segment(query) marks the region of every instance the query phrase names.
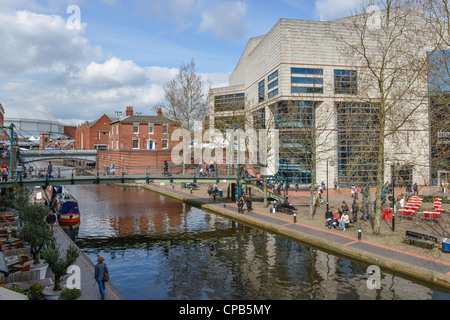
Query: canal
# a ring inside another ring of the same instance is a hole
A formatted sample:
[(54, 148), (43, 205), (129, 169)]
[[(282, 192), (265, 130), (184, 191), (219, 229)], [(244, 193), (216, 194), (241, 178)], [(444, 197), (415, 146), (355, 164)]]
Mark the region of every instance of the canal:
[(95, 263), (98, 256), (103, 256), (109, 268), (112, 282), (125, 298), (131, 300), (267, 300), (363, 300), (430, 299), (435, 300), (450, 299), (450, 295), (386, 272), (381, 272), (381, 289), (369, 289), (367, 283), (367, 265), (348, 260), (257, 229), (252, 228), (147, 190), (103, 185), (67, 186), (67, 190), (78, 200), (81, 213), (81, 222), (78, 228), (67, 230), (81, 250)]

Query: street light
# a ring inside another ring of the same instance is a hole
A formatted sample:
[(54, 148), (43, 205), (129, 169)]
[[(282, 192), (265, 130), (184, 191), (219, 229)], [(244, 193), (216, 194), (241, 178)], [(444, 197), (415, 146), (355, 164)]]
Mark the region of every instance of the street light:
[(392, 177), (392, 198), (393, 196), (392, 205), (393, 209), (392, 220), (392, 231), (395, 231), (395, 200), (396, 202), (395, 195), (395, 180), (396, 170), (400, 165), (397, 161), (397, 165), (393, 164), (392, 167), (393, 172)]
[(327, 183), (326, 185), (327, 197), (327, 209), (326, 209), (328, 213), (329, 208), (329, 204), (328, 191), (329, 187), (328, 174), (328, 165), (334, 166), (334, 160), (331, 160), (330, 163), (328, 158), (327, 161), (327, 168), (326, 175), (327, 175), (326, 179)]

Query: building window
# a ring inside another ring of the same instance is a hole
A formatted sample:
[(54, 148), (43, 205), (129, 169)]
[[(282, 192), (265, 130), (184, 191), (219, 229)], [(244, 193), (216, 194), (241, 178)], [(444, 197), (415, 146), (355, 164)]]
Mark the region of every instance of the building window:
[(263, 102), (265, 99), (265, 79), (258, 84), (258, 100), (259, 102)]
[(277, 85), (278, 87), (278, 79), (268, 84), (268, 90), (270, 90), (276, 87)]
[(155, 146), (156, 144), (154, 140), (148, 140), (148, 150), (155, 150)]
[(139, 125), (138, 123), (134, 123), (133, 126), (133, 132), (134, 134), (138, 134), (139, 132)]
[(139, 149), (139, 139), (133, 139), (132, 141), (133, 149)]
[(116, 149), (119, 150), (119, 140), (116, 140)]
[(349, 186), (354, 183), (361, 187), (375, 185), (377, 177), (377, 156), (379, 149), (380, 134), (378, 117), (379, 111), (377, 107), (366, 103), (341, 102), (336, 104), (337, 111), (338, 149), (338, 168), (339, 184), (343, 186)]
[(269, 82), (278, 77), (278, 70), (275, 71), (275, 72), (268, 76), (268, 82)]
[(116, 134), (120, 133), (119, 132), (119, 124), (117, 124), (116, 127)]
[(163, 126), (163, 134), (168, 134), (168, 130), (169, 126), (167, 123), (164, 123)]
[(309, 184), (314, 181), (311, 180), (311, 171), (316, 169), (312, 167), (315, 147), (314, 145), (315, 113), (316, 103), (309, 101), (283, 101), (276, 104), (274, 109), (275, 115), (275, 128), (279, 130), (279, 176), (286, 178), (292, 183), (298, 182), (301, 184)]
[(304, 75), (303, 77), (291, 76), (291, 93), (323, 93), (323, 77), (316, 77), (323, 75), (323, 69), (307, 68), (291, 68), (291, 75), (299, 74)]
[(291, 70), (291, 74), (298, 74), (315, 75), (323, 75), (323, 69), (309, 68), (296, 68), (292, 67)]
[(261, 129), (265, 129), (265, 108), (262, 108), (258, 110), (253, 112), (253, 129), (257, 130)]
[(168, 139), (162, 139), (162, 149), (168, 149)]
[(215, 96), (214, 99), (214, 104), (215, 112), (231, 111), (238, 110), (243, 110), (245, 107), (245, 94), (243, 93), (238, 93), (234, 94), (224, 95)]
[(273, 97), (274, 96), (278, 95), (278, 88), (268, 93), (268, 97), (269, 99)]
[(153, 123), (149, 123), (149, 134), (154, 134), (154, 124)]
[(292, 88), (291, 86), (291, 93), (323, 93), (323, 88), (305, 87), (297, 87), (293, 86)]
[(357, 94), (357, 71), (353, 70), (334, 70), (335, 93), (336, 94), (349, 94), (353, 95)]
[(291, 77), (291, 82), (294, 84), (306, 84), (319, 85), (323, 85), (323, 79), (321, 78), (311, 78), (301, 77)]

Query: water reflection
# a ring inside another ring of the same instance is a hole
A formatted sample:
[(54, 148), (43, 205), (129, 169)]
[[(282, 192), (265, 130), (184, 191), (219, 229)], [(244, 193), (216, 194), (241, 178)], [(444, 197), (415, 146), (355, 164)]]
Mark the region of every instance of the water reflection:
[(376, 299), (448, 299), (450, 296), (393, 275), (382, 273), (381, 290), (371, 290), (367, 288), (367, 267), (268, 233), (260, 230), (254, 229), (145, 190), (110, 186), (69, 186), (69, 191), (78, 199), (82, 217), (76, 243), (93, 262), (99, 254), (106, 258), (114, 284), (127, 299), (165, 300), (170, 299), (272, 299), (295, 300)]

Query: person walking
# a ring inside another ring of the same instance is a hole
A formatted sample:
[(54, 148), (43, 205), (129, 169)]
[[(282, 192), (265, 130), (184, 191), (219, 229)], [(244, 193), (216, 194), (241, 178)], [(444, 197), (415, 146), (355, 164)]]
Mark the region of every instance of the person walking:
[(53, 228), (56, 221), (56, 216), (53, 212), (49, 212), (48, 216), (46, 218), (47, 225), (48, 225), (51, 231), (51, 232), (53, 236), (54, 232)]
[(97, 262), (98, 262), (95, 266), (95, 272), (94, 277), (97, 282), (101, 296), (101, 299), (104, 300), (105, 296), (105, 281), (109, 280), (110, 279), (105, 279), (105, 272), (109, 275), (109, 271), (107, 266), (104, 262), (105, 259), (102, 257), (98, 257)]
[(3, 166), (2, 169), (2, 182), (8, 182), (8, 168), (5, 166)]
[(248, 194), (247, 196), (246, 203), (247, 207), (247, 211), (250, 212), (252, 209), (252, 201), (250, 196)]
[(413, 188), (414, 192), (415, 193), (413, 194), (418, 196), (418, 187), (417, 183), (414, 183)]
[(244, 212), (244, 200), (242, 194), (239, 198), (237, 203), (238, 207), (238, 212), (239, 214), (243, 214)]
[(53, 176), (52, 175), (53, 170), (53, 166), (51, 162), (52, 161), (49, 161), (47, 169), (48, 177), (50, 180)]

